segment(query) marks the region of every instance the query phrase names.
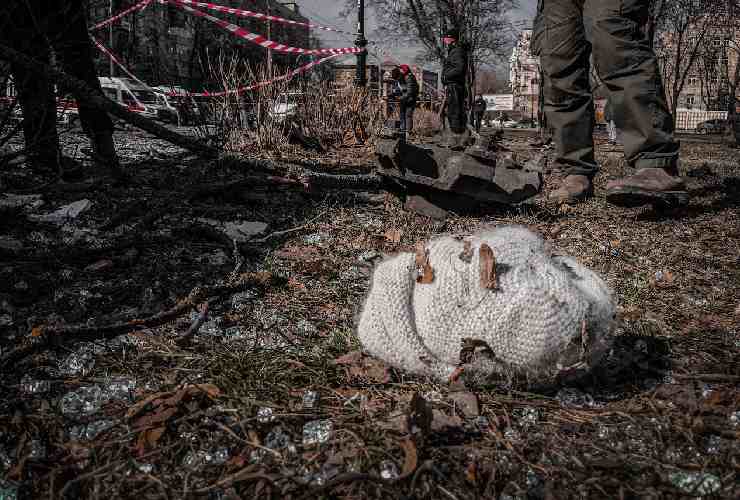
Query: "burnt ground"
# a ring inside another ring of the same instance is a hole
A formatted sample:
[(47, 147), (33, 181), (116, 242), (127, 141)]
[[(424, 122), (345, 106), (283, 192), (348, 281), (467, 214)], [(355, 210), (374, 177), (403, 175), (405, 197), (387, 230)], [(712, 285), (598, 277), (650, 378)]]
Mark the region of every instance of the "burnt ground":
[[(5, 367), (0, 384), (0, 499), (15, 498), (625, 498), (738, 497), (740, 464), (740, 331), (740, 152), (707, 141), (683, 143), (683, 166), (694, 200), (681, 214), (609, 207), (602, 196), (606, 181), (627, 171), (619, 153), (600, 145), (596, 198), (575, 208), (558, 209), (543, 202), (435, 221), (403, 211), (400, 200), (383, 192), (324, 190), (307, 193), (290, 184), (254, 186), (253, 168), (235, 159), (207, 162), (136, 132), (121, 132), (116, 141), (135, 182), (125, 187), (105, 183), (33, 187), (19, 163), (0, 173), (7, 191), (36, 196), (0, 202), (0, 349), (6, 361), (15, 347), (33, 345), (31, 354)], [(557, 250), (576, 256), (605, 277), (621, 300), (619, 337), (603, 368), (578, 386), (533, 392), (492, 386), (480, 389), (440, 386), (393, 371), (352, 353), (360, 348), (353, 332), (355, 315), (366, 291), (373, 260), (436, 234), (470, 232), (482, 226), (515, 223), (535, 227)], [(336, 152), (327, 171), (337, 173), (367, 172), (369, 150), (349, 148)], [(83, 199), (79, 216), (57, 219), (42, 216)], [(525, 135), (513, 134), (508, 145), (526, 156), (534, 152)], [(68, 153), (80, 156), (81, 138), (72, 134), (65, 139)], [(409, 434), (409, 424), (425, 430)]]

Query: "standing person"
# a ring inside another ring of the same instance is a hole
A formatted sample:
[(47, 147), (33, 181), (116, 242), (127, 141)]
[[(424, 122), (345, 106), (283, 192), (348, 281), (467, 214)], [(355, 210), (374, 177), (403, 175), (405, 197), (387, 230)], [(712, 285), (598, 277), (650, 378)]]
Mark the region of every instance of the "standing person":
[[(9, 47), (42, 64), (50, 65), (50, 55), (52, 48), (58, 62), (64, 72), (82, 81), (96, 93), (103, 94), (94, 66), (84, 0), (71, 0), (46, 2), (18, 0), (4, 0), (0, 9), (0, 43)], [(56, 125), (56, 104), (54, 87), (48, 74), (29, 71), (21, 65), (10, 60), (10, 66), (16, 86), (18, 98), (23, 114), (23, 129), (30, 169), (35, 173), (45, 177), (69, 177), (78, 173), (73, 161), (61, 156)], [(78, 95), (74, 95), (79, 105), (79, 115), (84, 131), (91, 139), (94, 156), (99, 168), (118, 177), (122, 175), (113, 140), (113, 124), (107, 113), (90, 105)]]
[(617, 145), (617, 128), (614, 119), (614, 113), (611, 99), (607, 99), (604, 112), (604, 118), (606, 122), (607, 126), (609, 141), (610, 145)]
[(399, 81), (402, 90), (399, 99), (399, 107), (400, 129), (402, 138), (406, 140), (408, 135), (413, 129), (413, 121), (414, 111), (416, 107), (419, 93), (419, 88), (418, 81), (408, 65), (403, 64), (394, 70), (394, 78)]
[(487, 104), (482, 95), (479, 94), (474, 102), (473, 107), (474, 121), (474, 125), (476, 132), (480, 133), (483, 117), (487, 109)]
[(466, 82), (468, 66), (468, 54), (467, 47), (459, 39), (459, 30), (451, 29), (444, 34), (442, 41), (449, 48), (442, 72), (442, 82), (446, 89), (446, 113), (450, 127), (450, 147), (457, 149), (464, 147), (464, 135), (467, 130), (466, 105)]
[(678, 175), (678, 145), (673, 136), (673, 122), (667, 105), (655, 55), (648, 39), (641, 29), (648, 19), (649, 0), (540, 0), (534, 36), (545, 78), (545, 107), (548, 121), (553, 129), (556, 148), (556, 165), (565, 173), (559, 186), (550, 196), (559, 203), (572, 203), (593, 196), (593, 179), (598, 170), (594, 155), (593, 136), (594, 107), (589, 78), (589, 59), (592, 54), (598, 73), (608, 89), (612, 101), (616, 126), (624, 132), (624, 149), (627, 162), (637, 170), (634, 175), (608, 183), (606, 197), (610, 203), (625, 206), (637, 206), (657, 203), (670, 206), (685, 205), (690, 200), (685, 185)]

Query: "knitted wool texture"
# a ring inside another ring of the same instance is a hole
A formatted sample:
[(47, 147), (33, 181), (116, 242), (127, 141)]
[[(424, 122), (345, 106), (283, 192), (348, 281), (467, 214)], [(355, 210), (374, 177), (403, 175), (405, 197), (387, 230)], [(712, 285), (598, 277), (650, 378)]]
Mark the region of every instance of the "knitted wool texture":
[[(429, 262), (434, 272), (434, 281), (430, 284), (416, 283), (415, 254), (404, 253), (381, 262), (375, 269), (370, 291), (359, 319), (358, 335), (366, 352), (410, 373), (446, 380), (461, 364), (461, 347), (464, 339), (473, 339), (489, 346), (488, 355), (479, 357), (462, 368), (476, 373), (478, 382), (493, 377), (522, 375), (532, 382), (554, 381), (558, 376), (578, 371), (583, 372), (594, 366), (608, 349), (615, 324), (616, 304), (610, 289), (600, 277), (571, 258), (551, 255), (540, 237), (525, 228), (513, 226), (478, 233), (468, 238), (473, 258), (462, 258), (465, 242), (452, 237), (441, 237), (427, 244)], [(496, 259), (497, 289), (483, 288), (480, 278), (480, 247), (485, 243), (492, 249)]]

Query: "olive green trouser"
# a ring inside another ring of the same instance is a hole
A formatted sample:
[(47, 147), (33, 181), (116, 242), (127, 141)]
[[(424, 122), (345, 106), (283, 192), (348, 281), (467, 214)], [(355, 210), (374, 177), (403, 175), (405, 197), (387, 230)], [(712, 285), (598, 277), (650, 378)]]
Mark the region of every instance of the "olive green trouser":
[(667, 105), (655, 55), (641, 28), (647, 19), (649, 0), (540, 0), (533, 35), (533, 49), (540, 54), (544, 78), (545, 110), (548, 122), (553, 130), (558, 166), (569, 174), (593, 176), (598, 171), (593, 148), (594, 107), (590, 78), (590, 55), (613, 104), (615, 123), (623, 133), (625, 158), (633, 166), (639, 168), (650, 167), (672, 169), (676, 167), (679, 147), (673, 136), (673, 122)]

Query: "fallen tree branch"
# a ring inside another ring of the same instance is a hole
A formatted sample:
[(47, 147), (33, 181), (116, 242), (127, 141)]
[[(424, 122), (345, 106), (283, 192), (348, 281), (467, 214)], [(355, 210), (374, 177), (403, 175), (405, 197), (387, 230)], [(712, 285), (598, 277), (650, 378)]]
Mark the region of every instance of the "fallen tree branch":
[(197, 287), (192, 290), (186, 299), (180, 301), (170, 309), (143, 319), (135, 319), (104, 325), (97, 326), (87, 323), (62, 327), (48, 327), (40, 326), (33, 329), (31, 333), (31, 340), (28, 344), (18, 347), (2, 357), (0, 361), (0, 372), (12, 367), (18, 361), (51, 344), (57, 344), (69, 340), (98, 340), (111, 338), (143, 328), (153, 328), (167, 323), (186, 313), (208, 297), (219, 296), (240, 291), (252, 287), (264, 289), (272, 285), (280, 284), (281, 280), (271, 273), (262, 272), (242, 274), (236, 282), (206, 287)]
[(86, 83), (55, 68), (30, 58), (24, 54), (11, 48), (4, 44), (0, 44), (0, 57), (10, 61), (29, 71), (48, 75), (58, 82), (78, 94), (85, 103), (107, 112), (143, 130), (184, 149), (209, 157), (218, 157), (218, 150), (191, 137), (187, 137), (166, 128), (145, 117), (130, 111), (106, 97), (101, 93), (94, 92)]
[(296, 180), (272, 175), (266, 175), (264, 176), (253, 176), (243, 177), (234, 181), (223, 183), (219, 183), (207, 184), (193, 188), (185, 195), (185, 199), (190, 200), (204, 197), (230, 191), (241, 189), (252, 188), (258, 186), (280, 186), (293, 187), (299, 189), (305, 189), (305, 185)]
[(352, 189), (382, 189), (387, 184), (382, 177), (372, 174), (341, 175), (328, 174), (304, 170), (297, 175), (300, 179), (312, 188), (316, 187), (325, 188)]

